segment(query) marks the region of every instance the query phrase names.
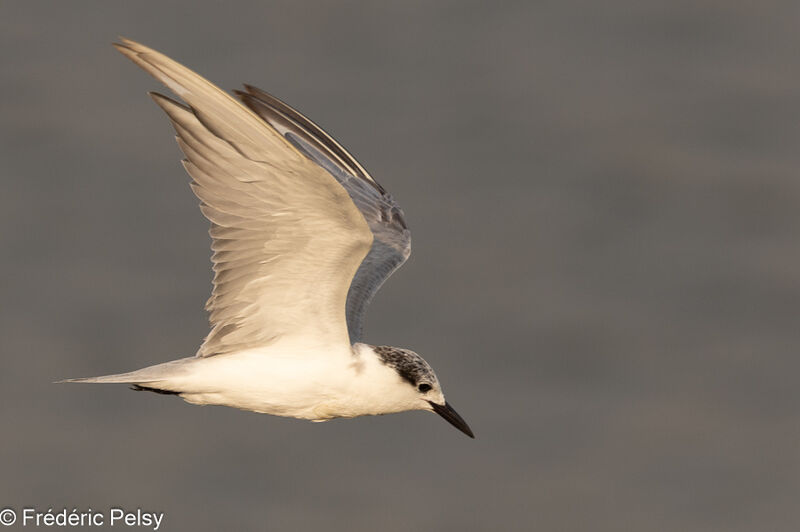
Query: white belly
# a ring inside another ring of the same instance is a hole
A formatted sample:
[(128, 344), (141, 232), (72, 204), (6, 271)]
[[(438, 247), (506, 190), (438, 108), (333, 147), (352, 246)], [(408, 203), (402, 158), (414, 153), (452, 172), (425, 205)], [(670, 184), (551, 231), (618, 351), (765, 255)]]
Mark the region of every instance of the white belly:
[(265, 348), (228, 355), (199, 358), (181, 375), (169, 380), (169, 388), (179, 392), (182, 399), (194, 404), (222, 405), (262, 413), (319, 421), (340, 417), (352, 417), (383, 412), (371, 391), (374, 381), (383, 377), (384, 369), (373, 367), (374, 363), (366, 356), (354, 355), (349, 345), (344, 349), (325, 347), (324, 351), (312, 348), (278, 344)]

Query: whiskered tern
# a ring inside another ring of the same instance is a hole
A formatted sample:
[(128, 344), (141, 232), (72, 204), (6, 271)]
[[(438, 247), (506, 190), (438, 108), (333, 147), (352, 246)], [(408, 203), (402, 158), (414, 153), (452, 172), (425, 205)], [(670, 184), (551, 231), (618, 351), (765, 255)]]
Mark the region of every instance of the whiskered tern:
[(211, 221), (213, 291), (207, 305), (211, 330), (196, 355), (121, 374), (65, 380), (60, 382), (129, 383), (134, 389), (177, 395), (193, 405), (222, 405), (262, 413), (317, 421), (418, 410), (434, 411), (470, 437), (475, 437), (467, 424), (446, 401), (436, 374), (424, 359), (411, 350), (387, 346), (373, 346), (361, 342), (364, 317), (369, 302), (386, 279), (405, 262), (410, 253), (410, 233), (399, 205), (339, 143), (299, 112), (260, 89), (248, 85), (235, 93), (238, 101), (202, 77), (159, 52), (123, 38), (116, 49), (175, 93), (184, 104), (157, 93), (150, 94), (170, 119), (203, 214)]

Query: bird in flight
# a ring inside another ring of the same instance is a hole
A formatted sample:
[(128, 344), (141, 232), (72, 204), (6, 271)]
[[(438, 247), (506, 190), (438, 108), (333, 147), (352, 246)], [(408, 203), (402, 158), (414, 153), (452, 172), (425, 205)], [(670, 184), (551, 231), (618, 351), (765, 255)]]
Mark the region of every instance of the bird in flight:
[(469, 426), (447, 402), (435, 372), (421, 356), (407, 349), (361, 343), (366, 306), (383, 283), (410, 255), (410, 233), (399, 205), (339, 143), (295, 109), (257, 88), (245, 84), (243, 91), (234, 91), (238, 101), (196, 73), (157, 51), (125, 38), (114, 47), (181, 98), (184, 104), (157, 93), (150, 94), (171, 120), (201, 211), (209, 219), (214, 277), (212, 294), (206, 305), (211, 329), (196, 355), (126, 373), (61, 381), (92, 383), (127, 383), (137, 390), (176, 395), (195, 405), (222, 405), (262, 413), (317, 421), (418, 410), (434, 411), (465, 434), (475, 438)]

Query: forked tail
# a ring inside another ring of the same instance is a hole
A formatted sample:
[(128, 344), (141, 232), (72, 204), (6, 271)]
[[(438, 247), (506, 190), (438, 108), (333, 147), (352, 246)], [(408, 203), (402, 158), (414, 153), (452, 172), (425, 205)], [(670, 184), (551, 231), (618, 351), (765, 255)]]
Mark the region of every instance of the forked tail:
[(55, 383), (118, 383), (137, 384), (144, 388), (157, 388), (162, 389), (158, 386), (148, 386), (148, 384), (161, 383), (171, 380), (186, 373), (186, 366), (197, 360), (195, 357), (189, 357), (151, 366), (130, 372), (124, 373), (93, 377), (62, 379)]

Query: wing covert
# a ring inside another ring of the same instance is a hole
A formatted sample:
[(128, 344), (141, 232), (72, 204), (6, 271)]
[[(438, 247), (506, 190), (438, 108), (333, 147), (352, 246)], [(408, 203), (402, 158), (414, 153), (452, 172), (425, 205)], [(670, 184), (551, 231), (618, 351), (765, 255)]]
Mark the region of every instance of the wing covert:
[(373, 236), (367, 223), (341, 184), (247, 108), (202, 77), (156, 51), (124, 38), (117, 49), (180, 96), (188, 105), (181, 104), (161, 95), (153, 94), (154, 101), (167, 113), (176, 131), (179, 144), (186, 157), (183, 164), (193, 180), (191, 187), (201, 202), (201, 210), (211, 223), (214, 280), (212, 295), (206, 306), (212, 328), (197, 356), (224, 354), (266, 344), (282, 335), (315, 336), (326, 342), (347, 342), (346, 297), (355, 272), (371, 248)]
[(369, 252), (360, 264), (349, 288), (346, 303), (347, 326), (351, 344), (361, 341), (366, 310), (372, 298), (389, 276), (405, 262), (411, 252), (411, 237), (401, 208), (392, 197), (342, 146), (313, 122), (281, 100), (251, 85), (245, 85), (245, 91), (233, 91), (244, 103), (309, 159), (328, 171), (344, 188), (366, 221), (374, 237)]

